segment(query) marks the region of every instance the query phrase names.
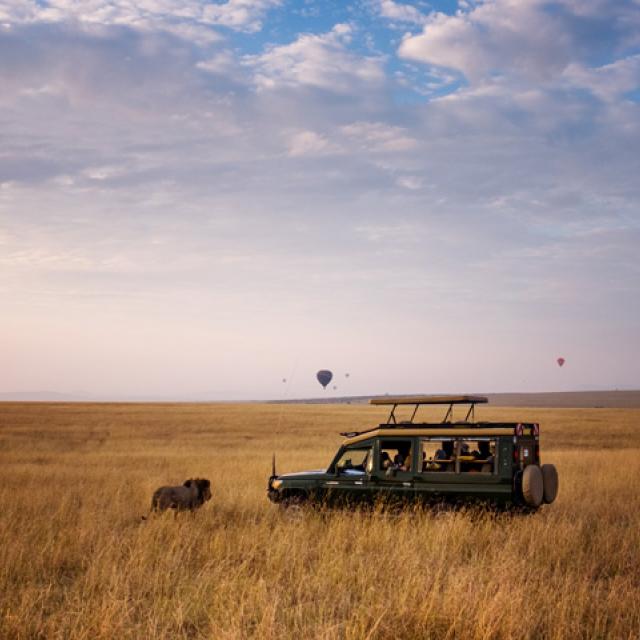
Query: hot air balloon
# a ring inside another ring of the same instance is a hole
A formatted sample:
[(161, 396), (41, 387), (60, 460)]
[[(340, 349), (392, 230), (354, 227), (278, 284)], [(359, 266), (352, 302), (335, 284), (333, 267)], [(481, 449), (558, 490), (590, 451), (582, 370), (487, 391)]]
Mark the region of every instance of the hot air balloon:
[(282, 383), (286, 383), (287, 382), (286, 378), (283, 378), (282, 381)]
[(333, 377), (333, 373), (328, 370), (319, 370), (316, 375), (318, 382), (326, 389), (327, 386), (331, 381)]
[(559, 367), (561, 367), (563, 366), (565, 362), (565, 358), (561, 357), (560, 357), (558, 358), (557, 359), (557, 363)]
[(350, 377), (350, 373), (345, 373), (345, 377), (348, 378)]

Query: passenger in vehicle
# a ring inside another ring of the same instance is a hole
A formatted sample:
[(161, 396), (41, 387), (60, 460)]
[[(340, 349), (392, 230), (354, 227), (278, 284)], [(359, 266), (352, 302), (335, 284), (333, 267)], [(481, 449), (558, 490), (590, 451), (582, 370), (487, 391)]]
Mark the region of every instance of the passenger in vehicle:
[(381, 470), (386, 470), (390, 468), (393, 464), (390, 457), (389, 453), (386, 451), (382, 451), (380, 455), (380, 466)]
[(410, 470), (411, 466), (411, 455), (410, 451), (404, 450), (399, 450), (397, 454), (394, 456), (393, 463), (394, 468), (401, 471), (406, 471)]
[[(434, 456), (433, 470), (442, 471), (449, 470), (450, 461), (454, 459), (453, 442), (451, 441), (444, 441), (441, 448), (437, 450)], [(440, 463), (437, 461), (447, 461), (447, 463)]]
[(484, 463), (479, 470), (482, 472), (492, 472), (495, 458), (491, 451), (491, 446), (489, 442), (485, 441), (480, 441), (478, 444), (478, 459), (484, 461)]
[(476, 458), (470, 450), (470, 445), (466, 442), (462, 442), (460, 449), (460, 457), (464, 460), (461, 460), (460, 467), (460, 472), (470, 472), (476, 470), (476, 465), (471, 462), (471, 460)]
[(492, 458), (490, 447), (490, 443), (487, 441), (479, 441), (478, 444), (478, 459), (486, 460)]

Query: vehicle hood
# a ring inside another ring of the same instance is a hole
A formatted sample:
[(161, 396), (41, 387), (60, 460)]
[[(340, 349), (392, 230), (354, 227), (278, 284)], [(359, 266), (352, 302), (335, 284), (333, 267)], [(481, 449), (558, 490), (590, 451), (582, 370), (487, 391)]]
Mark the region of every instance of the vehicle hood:
[(290, 479), (294, 480), (310, 478), (308, 479), (315, 479), (323, 477), (327, 475), (325, 469), (321, 469), (319, 470), (315, 470), (296, 472), (283, 474), (278, 476), (278, 479), (285, 480)]

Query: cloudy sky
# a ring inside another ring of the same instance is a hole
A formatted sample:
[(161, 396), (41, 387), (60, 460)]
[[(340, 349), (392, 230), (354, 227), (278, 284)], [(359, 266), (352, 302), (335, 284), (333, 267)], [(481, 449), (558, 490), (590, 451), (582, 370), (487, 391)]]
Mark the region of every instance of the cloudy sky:
[(640, 387), (640, 0), (336, 1), (322, 0), (0, 0), (0, 392), (51, 391), (112, 396), (243, 398), (299, 397), (323, 392), (313, 378), (317, 368), (334, 369), (337, 388), (327, 394), (410, 392), (553, 390)]

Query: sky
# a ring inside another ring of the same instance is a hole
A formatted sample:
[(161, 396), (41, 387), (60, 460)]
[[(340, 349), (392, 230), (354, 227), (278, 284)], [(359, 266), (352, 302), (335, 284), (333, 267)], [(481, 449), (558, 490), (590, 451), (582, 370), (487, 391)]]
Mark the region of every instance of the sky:
[[(335, 1), (297, 0), (0, 0), (0, 392), (55, 392), (83, 397), (231, 400), (387, 393), (551, 391), (640, 387), (640, 0)], [(334, 370), (334, 381), (324, 392), (314, 378), (318, 369)]]

